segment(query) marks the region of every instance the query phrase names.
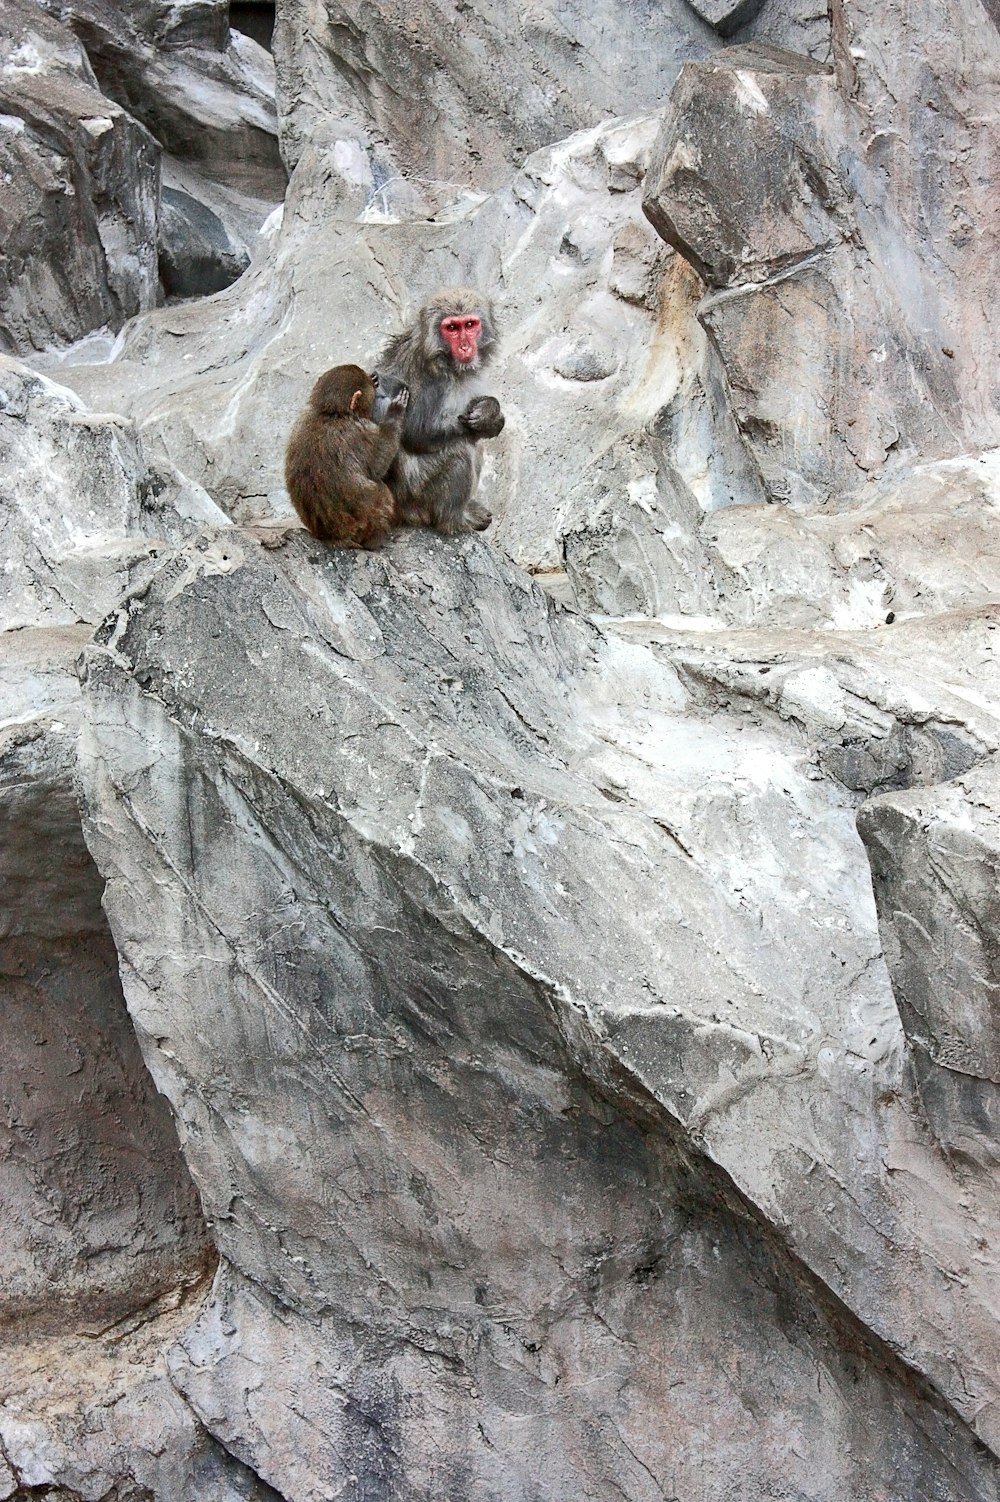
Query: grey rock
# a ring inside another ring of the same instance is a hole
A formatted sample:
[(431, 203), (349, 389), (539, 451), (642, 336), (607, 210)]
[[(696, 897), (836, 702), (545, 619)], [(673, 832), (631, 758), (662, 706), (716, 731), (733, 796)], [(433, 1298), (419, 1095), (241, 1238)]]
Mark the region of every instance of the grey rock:
[(17, 354), (70, 343), (97, 326), (120, 327), (128, 317), (154, 304), (156, 292), (156, 222), (159, 173), (157, 145), (137, 122), (100, 93), (85, 53), (71, 34), (27, 0), (8, 0), (0, 24), (0, 349)]
[[(305, 144), (320, 145), (351, 136), (367, 148), (378, 172), (485, 187), (500, 186), (531, 152), (614, 116), (634, 115), (659, 105), (685, 59), (704, 55), (719, 44), (712, 31), (680, 0), (653, 6), (646, 0), (603, 0), (602, 5), (492, 5), (458, 4), (453, 25), (442, 29), (437, 15), (410, 8), (402, 22), (389, 4), (348, 5), (333, 15), (317, 0), (305, 6), (284, 1), (278, 5), (274, 42), (283, 151), (290, 166), (297, 162)], [(607, 65), (605, 37), (620, 39), (613, 71)]]
[(167, 296), (184, 297), (202, 296), (219, 291), (232, 284), (250, 265), (250, 257), (246, 250), (233, 242), (220, 218), (209, 208), (182, 190), (166, 187), (162, 189), (159, 228), (159, 271), (161, 283)]
[(764, 0), (687, 0), (693, 11), (716, 30), (720, 36), (729, 37), (757, 16), (764, 4)]
[(225, 518), (202, 491), (168, 465), (150, 466), (134, 426), (123, 418), (90, 412), (77, 395), (15, 361), (0, 357), (0, 515), (10, 550), (0, 577), (0, 625), (3, 629), (98, 622), (130, 585), (136, 584), (166, 540), (178, 541), (199, 525), (225, 523)]
[(48, 10), (70, 25), (83, 43), (102, 90), (144, 124), (164, 149), (259, 198), (280, 200), (286, 179), (277, 144), (273, 61), (263, 47), (228, 27), (228, 6), (218, 0), (178, 4), (152, 0), (136, 5), (121, 5), (118, 0), (42, 0)]
[[(711, 1473), (677, 1454), (677, 1425), (704, 1424), (662, 1368), (633, 1355), (661, 1348), (660, 1306), (635, 1300), (679, 1228), (684, 1163), (710, 1200), (697, 1219), (713, 1233), (680, 1260), (727, 1259), (742, 1233), (718, 1218), (737, 1208), (760, 1255), (762, 1219), (782, 1228), (768, 1255), (827, 1309), (818, 1278), (882, 1346), (876, 1365), (897, 1351), (988, 1444), (994, 1441), (992, 1259), (968, 1263), (954, 1288), (941, 1269), (998, 1212), (992, 1176), (959, 1182), (935, 1149), (903, 1069), (905, 1043), (881, 954), (866, 858), (854, 829), (854, 799), (804, 755), (794, 715), (754, 727), (700, 712), (669, 660), (557, 610), (480, 543), (406, 537), (377, 557), (331, 552), (299, 535), (275, 550), (234, 529), (186, 546), (100, 634), (88, 657), (82, 761), (90, 845), (109, 882), (105, 901), (122, 962), (126, 997), (151, 1071), (183, 1124), (186, 1153), (225, 1264), (214, 1302), (172, 1358), (176, 1381), (220, 1440), (286, 1495), (317, 1497), (356, 1476), (373, 1496), (391, 1485), (415, 1495), (606, 1497), (612, 1476), (628, 1496), (708, 1485), (710, 1496), (730, 1496), (749, 1449), (713, 1430)], [(995, 1471), (958, 1423), (943, 1459), (933, 1457), (940, 1434), (899, 1375), (888, 1379), (912, 1437), (904, 1446), (930, 1495), (997, 1496)], [(804, 1462), (831, 1499), (852, 1494), (849, 1454), (883, 1467), (886, 1429), (865, 1396), (833, 1470)], [(749, 1492), (790, 1486), (787, 1450), (772, 1469), (767, 1446), (754, 1446)], [(790, 1421), (776, 1393), (756, 1409), (751, 1428)], [(711, 1331), (729, 1331), (736, 1302), (720, 1292)], [(663, 1273), (667, 1308), (687, 1307), (686, 1285)], [(627, 1385), (604, 1342), (626, 1335)], [(902, 1499), (918, 1484), (910, 1469), (883, 1484)], [(935, 1217), (907, 1189), (917, 1177), (935, 1194)], [(823, 1349), (847, 1351), (842, 1326)]]
[(869, 855), (882, 933), (895, 991), (929, 1120), (945, 1148), (994, 1170), (1000, 1158), (1000, 889), (1000, 818), (996, 762), (992, 761), (968, 771), (956, 781), (929, 788), (884, 794), (862, 806), (857, 821)]
[(869, 498), (840, 512), (823, 507), (734, 507), (705, 518), (701, 540), (720, 596), (719, 611), (731, 621), (747, 624), (857, 629), (940, 611), (962, 610), (995, 601), (1000, 593), (1000, 470), (995, 452), (917, 465), (904, 476), (870, 487)]
[[(740, 47), (685, 69), (667, 111), (647, 182), (644, 208), (661, 233), (691, 260), (710, 287), (699, 314), (725, 365), (736, 417), (773, 499), (798, 504), (838, 501), (887, 472), (911, 466), (916, 455), (944, 455), (996, 445), (1000, 424), (992, 350), (996, 340), (987, 243), (971, 236), (970, 174), (987, 183), (992, 169), (972, 122), (1000, 70), (1000, 37), (960, 4), (904, 11), (860, 3), (839, 10), (835, 72), (822, 74), (791, 53)], [(955, 104), (944, 127), (936, 93), (919, 82), (912, 53), (927, 59)], [(966, 35), (975, 58), (967, 70), (955, 64), (954, 36)], [(918, 100), (904, 127), (898, 119), (900, 99)], [(882, 42), (894, 25), (898, 46), (886, 51)]]

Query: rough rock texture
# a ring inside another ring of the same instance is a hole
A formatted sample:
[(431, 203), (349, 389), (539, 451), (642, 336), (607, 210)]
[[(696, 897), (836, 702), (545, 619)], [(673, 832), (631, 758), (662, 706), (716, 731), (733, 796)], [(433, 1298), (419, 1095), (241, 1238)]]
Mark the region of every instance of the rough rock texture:
[(159, 152), (153, 139), (125, 111), (101, 94), (87, 58), (76, 39), (27, 0), (5, 0), (0, 24), (0, 349), (16, 354), (74, 341), (91, 329), (105, 324), (117, 330), (129, 316), (154, 304), (156, 291), (156, 217), (159, 186)]
[(982, 123), (995, 118), (1000, 37), (976, 0), (890, 8), (866, 0), (845, 0), (836, 7), (835, 73), (821, 71), (797, 56), (767, 49), (734, 49), (685, 69), (665, 117), (647, 181), (644, 208), (661, 233), (695, 264), (710, 288), (699, 314), (723, 360), (736, 416), (772, 499), (801, 503), (829, 501), (915, 459), (996, 444), (1000, 436), (994, 272), (1000, 241), (996, 218), (977, 206), (1000, 182), (992, 131)]
[(1000, 884), (1000, 813), (996, 762), (989, 762), (942, 786), (884, 794), (865, 805), (859, 817), (859, 829), (869, 851), (885, 948), (928, 1119), (944, 1146), (994, 1169), (1000, 1157)]
[(0, 515), (9, 552), (0, 576), (0, 625), (3, 629), (97, 622), (158, 550), (156, 538), (178, 540), (199, 524), (224, 524), (225, 519), (203, 490), (169, 468), (149, 466), (134, 427), (125, 418), (92, 413), (74, 394), (12, 360), (0, 358)]
[[(245, 531), (191, 545), (101, 632), (87, 659), (88, 724), (83, 743), (90, 843), (110, 881), (106, 900), (146, 1061), (184, 1124), (187, 1155), (226, 1265), (214, 1302), (172, 1361), (176, 1380), (213, 1432), (287, 1496), (318, 1498), (355, 1476), (368, 1494), (598, 1497), (626, 1470), (625, 1494), (731, 1495), (747, 1440), (726, 1460), (731, 1412), (710, 1432), (711, 1472), (702, 1463), (703, 1406), (632, 1352), (661, 1350), (673, 1307), (695, 1300), (708, 1349), (732, 1337), (736, 1266), (756, 1265), (767, 1287), (790, 1277), (839, 1389), (855, 1338), (803, 1264), (887, 1344), (870, 1369), (899, 1350), (985, 1438), (995, 1428), (991, 1254), (965, 1255), (995, 1211), (989, 1181), (970, 1200), (935, 1154), (907, 1086), (899, 1028), (849, 796), (817, 772), (779, 721), (756, 734), (721, 717), (692, 722), (690, 701), (671, 665), (557, 611), (478, 543), (401, 542), (384, 558), (333, 554), (305, 540), (267, 552)], [(994, 1466), (954, 1427), (943, 1469), (927, 1445), (944, 1441), (916, 1386), (901, 1433), (912, 1435), (882, 1474), (887, 1495), (998, 1495)], [(775, 1439), (754, 1453), (753, 1487), (791, 1486), (783, 1428), (813, 1426), (775, 1387), (765, 1399), (750, 1339), (730, 1356), (735, 1397)], [(886, 1420), (867, 1428), (872, 1395), (850, 1406), (850, 1455), (883, 1467)], [(853, 1459), (820, 1460), (807, 1441), (802, 1478), (825, 1476), (819, 1496), (850, 1496)], [(680, 1269), (708, 1257), (720, 1271), (695, 1294)], [(297, 1424), (307, 1390), (324, 1415), (315, 1441)], [(905, 1271), (888, 1249), (907, 1245)]]
[(145, 0), (142, 4), (124, 6), (116, 0), (42, 0), (47, 10), (71, 27), (83, 43), (103, 91), (142, 121), (163, 148), (238, 186), (255, 197), (281, 200), (286, 176), (278, 153), (273, 61), (260, 45), (228, 27), (228, 6), (221, 0), (175, 3), (170, 0)]
[(329, 8), (319, 0), (279, 0), (274, 38), (282, 148), (290, 167), (298, 161), (306, 144), (329, 145), (345, 136), (366, 145), (377, 181), (398, 174), (479, 187), (499, 185), (533, 151), (601, 121), (659, 107), (686, 59), (704, 56), (718, 46), (715, 12), (727, 12), (732, 30), (750, 22), (745, 33), (828, 56), (830, 31), (825, 9), (813, 0), (781, 0), (754, 21), (760, 3), (690, 5), (687, 0), (601, 0), (597, 3), (476, 5), (464, 3), (418, 7), (388, 0)]
[[(192, 224), (212, 214), (209, 262), (251, 265), (225, 290), (139, 315), (116, 336), (97, 303), (76, 321), (87, 341), (36, 357), (61, 386), (10, 359), (0, 363), (0, 805), (8, 1071), (0, 1148), (0, 1421), (0, 1498), (101, 1502), (317, 1502), (356, 1495), (372, 1502), (1000, 1502), (996, 1013), (1000, 603), (992, 196), (1000, 57), (992, 7), (767, 0), (749, 22), (732, 5), (674, 0), (640, 29), (634, 10), (427, 9), (282, 7), (277, 45), (284, 149), (297, 165), (283, 207), (267, 58), (230, 35), (223, 4), (71, 0), (39, 59), (8, 47), (29, 90), (62, 73), (125, 100), (165, 145), (164, 281), (192, 272)], [(497, 522), (482, 540), (407, 535), (378, 556), (329, 552), (289, 525), (280, 467), (289, 425), (317, 372), (337, 360), (368, 359), (430, 291), (475, 281), (496, 299), (503, 341), (494, 382), (508, 419), (482, 477)], [(25, 316), (25, 348), (54, 342), (46, 293)], [(211, 285), (204, 264), (173, 298)]]
[(233, 242), (221, 218), (205, 205), (183, 190), (164, 186), (162, 190), (159, 232), (159, 271), (161, 283), (167, 296), (182, 297), (202, 296), (222, 290), (238, 279), (250, 264), (250, 257), (245, 248)]

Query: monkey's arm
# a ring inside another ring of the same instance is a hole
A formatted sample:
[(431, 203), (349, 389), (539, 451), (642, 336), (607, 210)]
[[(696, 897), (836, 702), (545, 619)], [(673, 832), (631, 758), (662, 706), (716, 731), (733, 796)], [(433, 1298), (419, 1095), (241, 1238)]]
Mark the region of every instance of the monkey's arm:
[(389, 415), (380, 423), (372, 426), (368, 471), (372, 479), (383, 480), (399, 450), (403, 427), (404, 413), (393, 414), (390, 409)]
[(412, 454), (425, 455), (436, 453), (458, 442), (466, 443), (475, 442), (476, 436), (463, 421), (464, 414), (448, 412), (446, 402), (447, 392), (436, 385), (420, 392), (410, 403), (403, 432), (403, 440), (406, 450)]
[(395, 382), (397, 389), (386, 405), (378, 424), (367, 424), (370, 430), (374, 425), (374, 431), (369, 433), (369, 473), (374, 480), (383, 480), (399, 450), (405, 420), (410, 398), (409, 390), (402, 382)]
[(505, 419), (497, 399), (491, 396), (483, 396), (474, 400), (460, 415), (459, 420), (468, 431), (476, 437), (497, 437), (505, 425)]

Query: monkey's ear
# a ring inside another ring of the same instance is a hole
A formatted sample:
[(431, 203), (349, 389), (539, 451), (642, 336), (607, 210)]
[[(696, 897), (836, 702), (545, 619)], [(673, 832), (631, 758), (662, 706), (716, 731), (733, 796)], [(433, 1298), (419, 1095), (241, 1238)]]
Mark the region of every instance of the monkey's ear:
[(355, 390), (350, 401), (350, 408), (351, 414), (355, 412), (358, 403), (361, 399), (363, 394), (360, 388)]

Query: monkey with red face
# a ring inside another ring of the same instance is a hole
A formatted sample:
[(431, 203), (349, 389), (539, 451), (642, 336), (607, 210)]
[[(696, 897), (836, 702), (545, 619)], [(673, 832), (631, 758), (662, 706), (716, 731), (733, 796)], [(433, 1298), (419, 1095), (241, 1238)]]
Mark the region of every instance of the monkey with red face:
[(421, 308), (410, 327), (390, 341), (377, 365), (381, 385), (387, 395), (399, 381), (411, 391), (399, 451), (386, 478), (396, 500), (396, 519), (404, 524), (431, 526), (445, 535), (488, 527), (493, 517), (475, 498), (481, 467), (481, 440), (499, 435), (505, 421), (497, 399), (484, 393), (482, 375), (496, 351), (495, 319), (489, 300), (470, 288), (452, 288), (439, 293)]

